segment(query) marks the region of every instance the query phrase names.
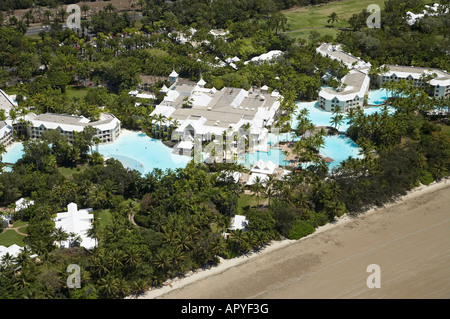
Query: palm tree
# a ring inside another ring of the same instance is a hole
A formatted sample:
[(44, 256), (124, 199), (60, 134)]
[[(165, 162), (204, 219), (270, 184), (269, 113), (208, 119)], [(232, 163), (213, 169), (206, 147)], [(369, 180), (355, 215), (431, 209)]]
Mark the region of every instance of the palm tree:
[(261, 194), (262, 194), (264, 187), (262, 183), (262, 180), (260, 176), (257, 176), (253, 185), (251, 185), (251, 188), (253, 192), (254, 192), (257, 197), (257, 203), (259, 207), (259, 199)]
[(50, 10), (46, 10), (44, 13), (44, 15), (46, 18), (46, 23), (50, 23), (50, 17), (54, 16), (53, 15), (53, 14)]
[(165, 116), (162, 114), (157, 114), (155, 119), (158, 123), (159, 121), (159, 126), (160, 138), (162, 138), (162, 130), (163, 132), (162, 126), (164, 122), (165, 124), (166, 120), (166, 116)]
[(339, 18), (338, 20), (338, 15), (334, 12), (332, 12), (328, 17), (328, 18), (327, 22), (330, 23), (330, 21), (333, 26), (334, 22), (338, 22)]
[(89, 237), (94, 239), (95, 240), (95, 244), (97, 247), (100, 239), (101, 233), (98, 221), (94, 221), (91, 225), (86, 234)]
[(65, 241), (69, 238), (69, 234), (61, 227), (60, 227), (55, 230), (54, 235), (56, 241), (60, 243), (58, 244), (61, 246), (63, 241)]
[(341, 114), (336, 114), (335, 116), (331, 117), (331, 119), (330, 123), (337, 129), (337, 127), (341, 125), (342, 124), (344, 120), (344, 116)]
[(87, 3), (83, 3), (80, 7), (81, 11), (84, 12), (84, 19), (88, 18), (87, 17), (87, 13), (90, 9), (89, 5)]

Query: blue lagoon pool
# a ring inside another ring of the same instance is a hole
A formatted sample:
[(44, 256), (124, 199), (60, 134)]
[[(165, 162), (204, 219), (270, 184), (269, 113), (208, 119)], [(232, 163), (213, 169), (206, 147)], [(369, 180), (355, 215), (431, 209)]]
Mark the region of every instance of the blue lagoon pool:
[(124, 130), (117, 140), (113, 143), (99, 145), (98, 150), (105, 158), (114, 158), (120, 161), (124, 167), (137, 170), (143, 174), (150, 173), (154, 168), (158, 168), (162, 170), (171, 169), (184, 168), (191, 159), (191, 157), (176, 154), (172, 154), (172, 149), (166, 146), (161, 141), (149, 137), (144, 133), (128, 131)]
[[(172, 154), (172, 149), (166, 146), (159, 140), (153, 139), (142, 133), (123, 130), (122, 133), (114, 143), (98, 145), (98, 151), (106, 158), (114, 158), (120, 161), (124, 167), (137, 170), (142, 174), (150, 173), (154, 168), (158, 168), (162, 170), (171, 169), (184, 168), (191, 159), (191, 157), (174, 154)], [(23, 147), (22, 143), (16, 143), (8, 148), (2, 159), (3, 162), (11, 163), (15, 163), (23, 156)]]

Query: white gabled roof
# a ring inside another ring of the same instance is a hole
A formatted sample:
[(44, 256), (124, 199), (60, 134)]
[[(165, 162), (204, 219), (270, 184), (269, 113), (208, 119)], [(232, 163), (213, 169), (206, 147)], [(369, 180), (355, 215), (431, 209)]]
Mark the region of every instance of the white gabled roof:
[(161, 92), (166, 93), (169, 91), (169, 90), (166, 85), (163, 85), (161, 89)]
[(200, 87), (205, 85), (206, 83), (207, 82), (202, 79), (204, 78), (201, 78), (197, 83), (198, 87), (199, 85)]
[[(92, 210), (91, 208), (78, 210), (76, 203), (71, 203), (67, 206), (68, 210), (67, 212), (57, 213), (55, 220), (55, 228), (62, 228), (65, 232), (70, 233), (74, 233), (81, 237), (81, 241), (80, 246), (88, 249), (93, 249), (96, 245), (95, 239), (91, 238), (87, 236), (87, 232), (90, 228), (95, 214), (91, 214)], [(68, 241), (60, 243), (65, 247), (69, 247)]]
[(178, 77), (179, 74), (174, 70), (173, 70), (169, 76), (170, 77)]
[(235, 215), (232, 219), (230, 228), (228, 229), (233, 230), (243, 230), (247, 227), (248, 223), (248, 221), (245, 216), (241, 215)]
[(17, 245), (18, 244), (14, 244), (8, 247), (2, 246), (0, 244), (0, 265), (2, 260), (2, 258), (7, 254), (9, 254), (13, 257), (17, 257), (20, 253), (23, 248), (22, 247)]
[(277, 165), (273, 163), (273, 162), (269, 160), (270, 161), (265, 162), (261, 159), (256, 162), (251, 170), (252, 173), (270, 174), (274, 174), (276, 167), (277, 169)]

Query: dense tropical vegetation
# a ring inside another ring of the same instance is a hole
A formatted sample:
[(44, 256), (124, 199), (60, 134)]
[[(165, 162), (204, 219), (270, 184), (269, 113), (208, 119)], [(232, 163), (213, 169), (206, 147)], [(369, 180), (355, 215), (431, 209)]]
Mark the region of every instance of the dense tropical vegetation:
[[(70, 144), (56, 131), (49, 131), (38, 141), (24, 139), (24, 155), (11, 172), (0, 173), (0, 206), (7, 207), (23, 196), (34, 200), (35, 204), (14, 217), (29, 224), (24, 243), (29, 247), (14, 260), (8, 257), (0, 263), (0, 298), (117, 298), (139, 293), (187, 271), (216, 264), (222, 258), (231, 258), (262, 247), (271, 241), (283, 238), (298, 239), (345, 213), (356, 214), (376, 205), (382, 205), (393, 200), (415, 186), (447, 178), (450, 166), (449, 128), (446, 115), (429, 115), (429, 109), (449, 110), (448, 99), (430, 99), (425, 88), (417, 89), (407, 82), (387, 83), (384, 87), (394, 93), (389, 103), (395, 111), (389, 112), (387, 107), (371, 116), (357, 110), (344, 114), (336, 109), (331, 126), (338, 127), (344, 120), (350, 123), (348, 134), (362, 149), (364, 158), (347, 160), (331, 173), (318, 153), (327, 131), (314, 128), (305, 111), (299, 112), (297, 128), (289, 125), (297, 100), (315, 100), (323, 83), (322, 77), (326, 72), (339, 79), (349, 71), (340, 63), (317, 54), (315, 50), (319, 41), (333, 41), (328, 36), (297, 42), (280, 33), (285, 22), (279, 11), (296, 4), (305, 5), (316, 1), (212, 1), (184, 1), (168, 6), (165, 1), (143, 1), (138, 8), (144, 17), (137, 22), (126, 12), (119, 12), (111, 6), (83, 19), (83, 29), (78, 33), (61, 27), (57, 17), (43, 17), (51, 27), (50, 31), (41, 33), (37, 39), (27, 37), (13, 20), (3, 18), (0, 28), (0, 88), (18, 95), (19, 107), (10, 114), (14, 121), (27, 112), (79, 114), (95, 120), (104, 110), (115, 114), (126, 128), (141, 129), (159, 138), (169, 136), (169, 132), (153, 131), (148, 116), (161, 98), (159, 90), (165, 82), (157, 80), (151, 88), (157, 97), (156, 101), (140, 100), (127, 94), (140, 83), (140, 75), (167, 76), (175, 66), (182, 77), (198, 81), (200, 73), (209, 85), (219, 89), (224, 86), (244, 87), (267, 85), (285, 96), (278, 124), (282, 130), (294, 132), (299, 139), (292, 149), (302, 162), (312, 162), (307, 169), (294, 169), (287, 180), (270, 179), (265, 183), (259, 181), (251, 187), (256, 203), (238, 206), (244, 195), (242, 186), (227, 179), (225, 173), (244, 169), (234, 164), (190, 164), (184, 169), (164, 172), (158, 169), (144, 176), (137, 172), (125, 169), (120, 162), (113, 159), (104, 160), (95, 150), (96, 141), (90, 128), (77, 135), (74, 143)], [(341, 32), (338, 38), (349, 51), (366, 59), (376, 67), (386, 63), (411, 64), (448, 69), (448, 14), (423, 23), (436, 23), (436, 29), (418, 25), (396, 24), (395, 19), (386, 19), (381, 29), (373, 31), (355, 23), (355, 30)], [(57, 249), (55, 244), (71, 236), (54, 227), (53, 217), (71, 202), (94, 209), (96, 218), (89, 233), (99, 245), (89, 252), (75, 244), (69, 249)], [(421, 1), (388, 0), (383, 15), (401, 18), (405, 11), (419, 7)], [(241, 63), (267, 50), (284, 50), (284, 55), (271, 63), (258, 65)], [(81, 289), (69, 289), (66, 285), (68, 264), (78, 264), (82, 269)], [(247, 231), (229, 231), (230, 218), (241, 211), (249, 221)], [(197, 29), (192, 38), (201, 45), (179, 44), (171, 33), (188, 33), (191, 26)], [(215, 56), (223, 59), (238, 55), (237, 71), (230, 66), (214, 67)], [(228, 40), (210, 35), (210, 28), (225, 28), (230, 31)], [(4, 1), (1, 5), (18, 4), (11, 9), (28, 8), (27, 1)], [(160, 117), (157, 122), (170, 122), (169, 127), (177, 126), (172, 120)], [(327, 84), (338, 87), (338, 80)], [(36, 1), (44, 5), (55, 1)]]

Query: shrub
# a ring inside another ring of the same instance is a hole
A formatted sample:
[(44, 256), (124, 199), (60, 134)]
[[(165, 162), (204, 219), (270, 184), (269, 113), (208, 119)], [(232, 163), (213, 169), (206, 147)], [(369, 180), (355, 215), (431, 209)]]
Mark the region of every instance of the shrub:
[(316, 230), (315, 229), (309, 222), (302, 220), (297, 219), (292, 225), (292, 226), (288, 232), (287, 237), (288, 239), (292, 239), (296, 240), (306, 236), (314, 232)]
[(422, 170), (420, 176), (420, 182), (425, 185), (428, 185), (434, 181), (434, 177), (433, 176), (430, 172), (426, 170)]

